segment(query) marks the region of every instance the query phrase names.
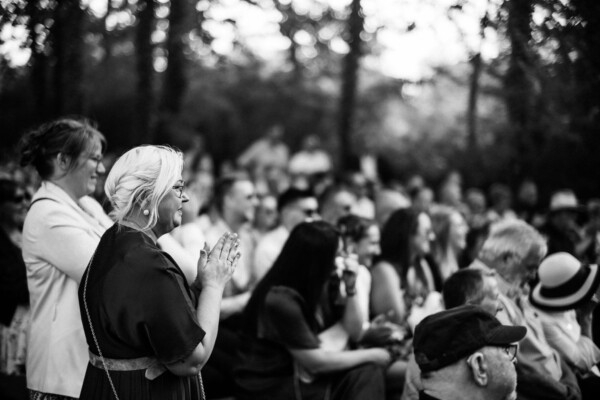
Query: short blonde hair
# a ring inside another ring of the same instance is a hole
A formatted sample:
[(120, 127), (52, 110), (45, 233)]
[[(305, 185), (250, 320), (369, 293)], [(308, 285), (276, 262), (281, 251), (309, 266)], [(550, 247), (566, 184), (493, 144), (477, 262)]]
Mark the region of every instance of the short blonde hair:
[(167, 146), (156, 146), (146, 145), (133, 148), (125, 153), (116, 161), (106, 179), (105, 192), (113, 208), (111, 216), (115, 221), (121, 222), (130, 215), (136, 205), (145, 210), (149, 211), (149, 222), (143, 229), (152, 229), (158, 221), (158, 206), (162, 200), (180, 178), (183, 168), (183, 156), (181, 152)]

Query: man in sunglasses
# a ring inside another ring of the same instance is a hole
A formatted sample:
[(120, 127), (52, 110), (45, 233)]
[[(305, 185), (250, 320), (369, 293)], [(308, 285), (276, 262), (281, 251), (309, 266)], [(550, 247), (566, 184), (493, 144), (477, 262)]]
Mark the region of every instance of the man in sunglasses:
[(434, 314), (426, 318), (416, 327), (413, 340), (415, 359), (421, 370), (421, 378), (424, 390), (420, 394), (419, 400), (452, 400), (459, 399), (482, 400), (516, 400), (517, 377), (514, 365), (517, 351), (517, 342), (524, 338), (527, 330), (524, 326), (503, 325), (493, 316), (479, 306), (465, 305)]
[(260, 239), (257, 245), (254, 257), (254, 268), (259, 279), (268, 271), (279, 254), (290, 233), (296, 226), (302, 222), (315, 220), (320, 218), (318, 211), (318, 203), (316, 197), (311, 191), (292, 187), (282, 193), (277, 200), (277, 208), (279, 215), (279, 226), (266, 234)]

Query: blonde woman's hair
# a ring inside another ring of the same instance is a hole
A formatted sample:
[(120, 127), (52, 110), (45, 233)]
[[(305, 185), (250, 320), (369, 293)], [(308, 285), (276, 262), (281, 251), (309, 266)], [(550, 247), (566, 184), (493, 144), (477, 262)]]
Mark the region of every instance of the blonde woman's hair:
[(149, 220), (147, 225), (141, 229), (145, 230), (152, 229), (158, 221), (158, 205), (180, 178), (183, 167), (183, 156), (181, 152), (167, 146), (156, 146), (146, 145), (133, 148), (125, 153), (116, 161), (106, 179), (105, 192), (113, 208), (111, 216), (116, 222), (121, 222), (129, 216), (136, 205), (141, 209), (149, 211)]

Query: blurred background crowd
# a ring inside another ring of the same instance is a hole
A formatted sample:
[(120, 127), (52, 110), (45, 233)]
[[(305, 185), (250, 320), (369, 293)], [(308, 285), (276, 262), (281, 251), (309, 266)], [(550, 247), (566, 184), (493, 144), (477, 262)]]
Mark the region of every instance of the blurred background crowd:
[[(0, 1), (0, 232), (3, 266), (1, 283), (2, 376), (11, 388), (24, 388), (28, 292), (21, 252), (21, 228), (32, 197), (42, 182), (33, 168), (20, 166), (17, 145), (26, 131), (58, 117), (81, 115), (96, 121), (108, 144), (100, 162), (107, 170), (125, 150), (144, 143), (173, 145), (185, 153), (186, 201), (182, 226), (161, 239), (160, 246), (172, 255), (185, 272), (191, 270), (205, 241), (212, 246), (225, 231), (239, 234), (243, 258), (223, 301), (218, 344), (204, 371), (209, 398), (232, 396), (242, 314), (252, 291), (275, 262), (294, 227), (306, 221), (324, 220), (343, 238), (344, 254), (355, 253), (362, 268), (356, 290), (373, 326), (393, 326), (395, 360), (387, 378), (391, 395), (399, 395), (415, 375), (410, 363), (412, 329), (426, 314), (469, 300), (453, 294), (475, 287), (475, 304), (498, 296), (487, 286), (468, 285), (470, 276), (451, 277), (477, 261), (495, 223), (523, 221), (541, 233), (550, 254), (569, 253), (584, 265), (597, 263), (600, 247), (600, 95), (600, 3), (592, 0), (135, 0)], [(580, 334), (598, 343), (600, 332), (586, 316)], [(92, 196), (109, 212), (101, 175)], [(594, 363), (599, 361), (596, 346), (584, 351)], [(587, 304), (577, 314), (587, 316), (594, 310)], [(322, 342), (338, 346), (336, 333)], [(381, 343), (382, 338), (367, 336), (364, 343)], [(517, 251), (519, 235), (514, 234), (510, 245)], [(534, 273), (515, 286), (529, 286)], [(531, 268), (522, 259), (512, 267)], [(344, 304), (332, 294), (332, 304)]]
[[(182, 225), (160, 239), (159, 244), (176, 259), (185, 272), (191, 270), (205, 241), (211, 245), (225, 232), (235, 232), (240, 236), (242, 259), (221, 306), (221, 324), (215, 352), (203, 371), (209, 397), (220, 398), (232, 395), (235, 384), (234, 371), (241, 347), (240, 334), (244, 310), (252, 291), (273, 265), (294, 228), (303, 222), (322, 220), (337, 228), (344, 244), (344, 254), (355, 254), (367, 279), (358, 278), (357, 287), (367, 285), (358, 291), (373, 325), (389, 324), (398, 340), (395, 350), (398, 360), (390, 370), (388, 388), (391, 397), (402, 395), (411, 347), (410, 338), (415, 325), (426, 316), (445, 308), (444, 302), (457, 302), (451, 296), (463, 296), (468, 287), (460, 278), (442, 299), (441, 293), (448, 278), (475, 262), (494, 224), (510, 221), (523, 221), (539, 230), (547, 244), (549, 254), (565, 251), (585, 263), (596, 264), (600, 250), (600, 199), (591, 198), (582, 203), (571, 188), (554, 190), (547, 202), (540, 199), (536, 182), (527, 179), (515, 188), (496, 182), (487, 188), (466, 187), (459, 171), (450, 171), (440, 184), (434, 186), (417, 173), (403, 180), (391, 173), (385, 162), (372, 158), (356, 159), (353, 169), (335, 170), (330, 154), (321, 147), (317, 137), (307, 135), (300, 150), (292, 153), (283, 140), (283, 129), (276, 124), (231, 162), (216, 170), (211, 155), (203, 149), (200, 140), (184, 153), (185, 163), (183, 175), (188, 202), (184, 203)], [(12, 381), (24, 383), (28, 294), (24, 270), (19, 249), (21, 229), (32, 195), (41, 184), (36, 173), (13, 159), (4, 162), (0, 170), (2, 256), (8, 261), (2, 271), (2, 372)], [(100, 174), (93, 196), (109, 213), (110, 207), (103, 190), (104, 174)], [(320, 338), (326, 343), (351, 343), (352, 339), (334, 332), (331, 337)], [(491, 312), (495, 312), (498, 294), (496, 289), (479, 299), (491, 301)], [(108, 172), (117, 155), (108, 152), (101, 162)], [(586, 331), (598, 344), (600, 329)], [(362, 340), (382, 343), (365, 335)]]

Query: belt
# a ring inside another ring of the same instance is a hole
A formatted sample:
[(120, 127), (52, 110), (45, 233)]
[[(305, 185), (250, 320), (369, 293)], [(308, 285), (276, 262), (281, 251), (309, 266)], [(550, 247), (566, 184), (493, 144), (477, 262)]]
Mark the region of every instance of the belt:
[(156, 358), (149, 357), (145, 357), (133, 359), (112, 359), (98, 356), (90, 351), (89, 354), (90, 363), (96, 368), (105, 369), (109, 371), (128, 371), (145, 370), (145, 377), (149, 380), (153, 380), (163, 374), (166, 370), (165, 366), (159, 362)]

